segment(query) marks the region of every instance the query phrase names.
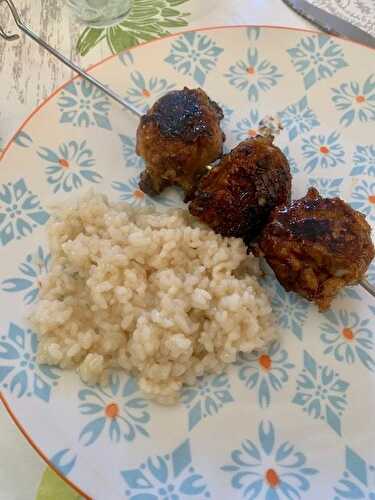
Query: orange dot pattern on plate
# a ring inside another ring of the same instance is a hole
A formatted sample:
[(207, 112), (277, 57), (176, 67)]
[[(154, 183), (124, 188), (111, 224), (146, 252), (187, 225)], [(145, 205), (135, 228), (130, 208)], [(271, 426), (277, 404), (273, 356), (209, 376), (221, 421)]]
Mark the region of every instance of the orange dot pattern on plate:
[(344, 328), (342, 331), (342, 335), (346, 340), (351, 341), (354, 339), (354, 335), (352, 329), (348, 328)]
[(251, 66), (250, 65), (247, 69), (247, 73), (250, 75), (254, 75), (255, 73), (255, 68)]
[(143, 89), (142, 92), (143, 96), (147, 98), (151, 96), (151, 94), (147, 89)]
[(270, 468), (270, 469), (267, 470), (265, 476), (267, 482), (271, 488), (276, 488), (280, 482), (278, 475), (275, 470)]
[(116, 418), (119, 414), (119, 408), (117, 404), (115, 403), (109, 403), (105, 408), (105, 413), (107, 417), (112, 418)]
[(58, 161), (59, 165), (63, 168), (69, 168), (69, 162), (65, 159), (59, 159)]
[(145, 195), (143, 191), (139, 190), (135, 190), (134, 192), (133, 190), (133, 196), (138, 199), (143, 199)]
[(375, 195), (369, 195), (368, 199), (369, 201), (369, 203), (374, 204), (375, 204)]
[(258, 359), (259, 364), (263, 369), (267, 371), (271, 369), (272, 365), (272, 361), (271, 357), (266, 354), (262, 354)]
[(327, 146), (321, 146), (320, 148), (320, 152), (323, 154), (328, 154), (330, 150), (329, 149)]
[(363, 103), (365, 101), (365, 97), (363, 95), (360, 95), (356, 96), (356, 102), (359, 103)]

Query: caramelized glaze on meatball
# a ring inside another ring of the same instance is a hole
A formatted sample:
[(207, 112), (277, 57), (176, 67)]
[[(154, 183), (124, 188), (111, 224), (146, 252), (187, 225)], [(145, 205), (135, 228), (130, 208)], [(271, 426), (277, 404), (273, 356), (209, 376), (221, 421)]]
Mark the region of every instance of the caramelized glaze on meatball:
[(137, 131), (136, 153), (145, 159), (146, 167), (141, 175), (140, 188), (148, 194), (153, 195), (161, 193), (164, 188), (172, 185), (181, 187), (187, 195), (194, 189), (198, 180), (205, 172), (205, 167), (221, 156), (225, 137), (220, 127), (220, 122), (223, 118), (223, 113), (220, 107), (201, 89), (189, 89), (185, 87), (183, 90), (171, 91), (157, 101), (141, 119)]
[(314, 187), (309, 189), (305, 197), (295, 201), (289, 206), (283, 206), (275, 209), (260, 238), (259, 246), (267, 261), (274, 271), (278, 279), (287, 291), (293, 291), (316, 303), (321, 311), (327, 309), (338, 292), (343, 286), (358, 283), (365, 273), (374, 256), (374, 246), (371, 239), (371, 229), (363, 214), (356, 211), (339, 198), (322, 198)]
[(291, 176), (288, 161), (280, 149), (273, 145), (273, 138), (258, 136), (243, 141), (222, 159), (220, 163), (201, 179), (189, 208), (192, 215), (196, 216), (211, 227), (214, 231), (224, 236), (241, 237), (247, 244), (258, 235), (275, 206), (289, 202), (291, 191)]

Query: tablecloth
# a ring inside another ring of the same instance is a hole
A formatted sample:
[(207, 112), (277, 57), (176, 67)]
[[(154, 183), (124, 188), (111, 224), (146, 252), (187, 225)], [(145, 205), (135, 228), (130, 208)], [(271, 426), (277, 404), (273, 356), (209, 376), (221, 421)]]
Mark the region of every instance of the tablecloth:
[[(141, 20), (131, 13), (127, 21), (133, 26), (126, 30), (121, 26), (99, 29), (85, 28), (74, 19), (65, 0), (18, 0), (16, 3), (26, 23), (52, 45), (83, 66), (88, 67), (108, 55), (149, 39), (149, 32), (144, 24), (156, 26), (152, 37), (158, 37), (190, 28), (212, 26), (246, 24), (279, 25), (301, 28), (313, 27), (283, 4), (281, 0), (133, 0), (137, 4), (142, 4), (148, 15)], [(0, 40), (0, 150), (31, 111), (60, 84), (71, 77), (71, 71), (22, 35), (19, 41), (7, 44)], [(0, 500), (72, 500), (80, 497), (47, 468), (41, 459), (29, 445), (11, 421), (4, 408), (0, 404)], [(365, 25), (370, 33), (375, 31), (374, 24), (368, 20), (375, 19), (373, 0), (360, 0), (369, 11), (367, 15), (361, 18), (359, 0), (312, 0), (317, 4), (344, 17), (353, 18), (358, 25)], [(16, 30), (4, 5), (0, 5), (0, 24), (9, 31)]]

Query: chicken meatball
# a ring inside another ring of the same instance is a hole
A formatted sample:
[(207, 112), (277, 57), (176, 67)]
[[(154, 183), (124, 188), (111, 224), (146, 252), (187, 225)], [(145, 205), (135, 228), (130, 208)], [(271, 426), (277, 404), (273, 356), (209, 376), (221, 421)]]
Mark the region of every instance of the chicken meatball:
[(163, 189), (169, 186), (179, 186), (188, 194), (194, 189), (199, 178), (205, 171), (206, 166), (220, 157), (222, 153), (225, 137), (220, 127), (220, 122), (224, 116), (220, 107), (208, 97), (202, 89), (189, 89), (185, 87), (183, 90), (171, 91), (157, 101), (141, 119), (137, 131), (137, 138), (136, 153), (145, 160), (146, 166), (139, 183), (140, 188), (149, 195), (155, 195), (161, 193)]
[(307, 299), (316, 303), (321, 311), (327, 309), (338, 292), (343, 286), (359, 283), (374, 257), (374, 246), (371, 239), (371, 229), (363, 214), (356, 211), (339, 198), (322, 198), (314, 187), (309, 189), (305, 197), (295, 201), (289, 206), (283, 206), (275, 209), (259, 240), (259, 246), (267, 261), (286, 290), (298, 293)]
[(288, 203), (290, 199), (291, 189), (291, 177), (289, 165), (287, 159), (280, 149), (273, 144), (273, 137), (256, 136), (243, 141), (221, 160), (219, 164), (201, 179), (189, 207), (190, 212), (212, 228), (216, 232), (222, 235), (243, 238), (247, 244), (257, 236), (264, 225), (275, 206)]

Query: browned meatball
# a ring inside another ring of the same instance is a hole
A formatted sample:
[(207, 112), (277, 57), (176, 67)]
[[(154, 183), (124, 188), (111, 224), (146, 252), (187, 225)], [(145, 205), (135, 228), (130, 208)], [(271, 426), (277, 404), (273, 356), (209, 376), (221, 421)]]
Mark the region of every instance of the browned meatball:
[(279, 207), (274, 210), (268, 223), (262, 233), (259, 243), (260, 248), (267, 261), (274, 271), (278, 279), (287, 291), (294, 291), (318, 305), (320, 310), (327, 309), (338, 292), (343, 286), (357, 283), (362, 278), (374, 256), (374, 248), (371, 238), (371, 229), (363, 214), (356, 211), (339, 198), (322, 198), (315, 188), (309, 188), (306, 196), (288, 206)]
[(220, 122), (223, 118), (223, 113), (220, 107), (208, 97), (202, 89), (189, 89), (185, 87), (183, 90), (171, 91), (157, 101), (141, 119), (137, 131), (137, 141), (136, 152), (146, 161), (146, 169), (141, 175), (140, 188), (145, 192), (151, 195), (159, 194), (163, 189), (169, 186), (180, 186), (187, 194), (194, 188), (199, 178), (205, 171), (205, 167), (221, 156), (225, 137), (220, 127)]
[(216, 232), (224, 236), (242, 237), (247, 244), (257, 236), (267, 220), (273, 208), (278, 205), (288, 203), (290, 199), (291, 187), (291, 176), (288, 161), (280, 149), (273, 145), (273, 138), (258, 136), (243, 141), (222, 159), (220, 163), (201, 179), (189, 208), (190, 212), (208, 225)]

